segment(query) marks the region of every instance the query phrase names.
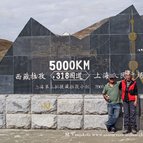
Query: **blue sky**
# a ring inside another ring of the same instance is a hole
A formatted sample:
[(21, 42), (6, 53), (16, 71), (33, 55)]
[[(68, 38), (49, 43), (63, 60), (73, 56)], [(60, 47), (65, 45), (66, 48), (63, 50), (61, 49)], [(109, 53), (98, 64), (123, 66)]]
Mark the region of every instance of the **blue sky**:
[(143, 15), (143, 0), (4, 0), (0, 2), (0, 39), (7, 39), (13, 41), (14, 41), (29, 19), (32, 17), (38, 21), (43, 25), (56, 34), (60, 34), (61, 35), (66, 32), (72, 34), (78, 31), (99, 21), (105, 18), (116, 15), (117, 14), (126, 8), (133, 4), (136, 8), (140, 15)]

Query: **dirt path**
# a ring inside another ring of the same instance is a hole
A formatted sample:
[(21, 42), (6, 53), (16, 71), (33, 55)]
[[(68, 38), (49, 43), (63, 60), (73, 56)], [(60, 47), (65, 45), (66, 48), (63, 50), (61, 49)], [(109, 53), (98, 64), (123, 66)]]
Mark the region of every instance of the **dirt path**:
[(116, 143), (142, 143), (143, 141), (143, 131), (138, 132), (137, 136), (132, 134), (124, 135), (120, 132), (118, 132), (115, 134), (108, 133), (105, 131), (85, 130), (87, 131), (82, 130), (76, 131), (78, 130), (72, 130), (74, 131), (68, 130), (13, 130), (1, 129), (0, 132), (0, 143)]

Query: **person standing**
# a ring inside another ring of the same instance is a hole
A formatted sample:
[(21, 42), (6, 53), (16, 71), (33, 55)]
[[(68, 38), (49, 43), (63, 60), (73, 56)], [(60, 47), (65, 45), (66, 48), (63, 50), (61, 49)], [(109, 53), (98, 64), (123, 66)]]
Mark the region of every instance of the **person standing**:
[(116, 82), (116, 75), (114, 74), (109, 74), (108, 79), (109, 80), (107, 84), (105, 85), (103, 90), (102, 93), (104, 98), (107, 102), (108, 117), (108, 121), (105, 124), (107, 128), (107, 130), (110, 132), (114, 132), (112, 133), (116, 132), (116, 130), (115, 125), (119, 116), (121, 109), (121, 103), (122, 103), (119, 87), (120, 82)]
[(125, 79), (121, 81), (120, 86), (119, 84), (119, 88), (121, 91), (121, 95), (123, 102), (123, 111), (124, 127), (123, 134), (128, 134), (126, 133), (132, 132), (134, 134), (138, 133), (137, 132), (136, 126), (137, 128), (136, 119), (136, 110), (138, 97), (138, 93), (136, 81), (132, 80), (132, 76), (131, 71), (127, 70), (126, 70), (124, 74), (124, 77)]

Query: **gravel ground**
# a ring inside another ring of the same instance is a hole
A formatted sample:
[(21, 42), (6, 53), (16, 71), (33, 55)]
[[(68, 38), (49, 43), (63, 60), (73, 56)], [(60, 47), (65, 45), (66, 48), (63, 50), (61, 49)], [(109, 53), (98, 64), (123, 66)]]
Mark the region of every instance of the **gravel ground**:
[(132, 133), (125, 135), (123, 135), (121, 131), (114, 133), (116, 134), (107, 133), (106, 131), (88, 130), (84, 131), (86, 130), (25, 130), (13, 129), (15, 130), (9, 129), (1, 129), (0, 132), (0, 143), (110, 143), (123, 143), (142, 143), (143, 141), (143, 131), (138, 132), (138, 134), (134, 135)]

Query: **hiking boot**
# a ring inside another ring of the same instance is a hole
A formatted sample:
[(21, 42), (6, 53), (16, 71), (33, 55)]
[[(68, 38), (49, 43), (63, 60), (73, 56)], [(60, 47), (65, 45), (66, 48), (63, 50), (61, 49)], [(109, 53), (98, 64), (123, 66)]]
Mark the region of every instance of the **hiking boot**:
[(132, 129), (131, 131), (133, 134), (137, 134), (137, 130), (136, 129)]
[(129, 130), (125, 129), (123, 130), (123, 134), (125, 134), (129, 133)]
[(106, 126), (108, 132), (111, 132), (111, 127)]
[(110, 132), (113, 133), (117, 132), (116, 131), (115, 127), (112, 127)]
[(111, 131), (111, 127), (105, 124), (106, 128), (106, 129), (109, 133)]

